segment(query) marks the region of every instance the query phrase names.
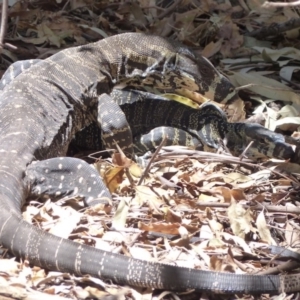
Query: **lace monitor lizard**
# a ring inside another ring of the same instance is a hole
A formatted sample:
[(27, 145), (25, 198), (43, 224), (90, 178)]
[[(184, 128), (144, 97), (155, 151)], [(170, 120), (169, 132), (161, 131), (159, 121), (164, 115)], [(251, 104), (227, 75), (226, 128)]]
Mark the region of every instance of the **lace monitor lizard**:
[[(158, 146), (159, 146), (164, 138), (164, 146), (175, 145), (180, 145), (199, 149), (203, 149), (203, 145), (198, 138), (181, 129), (168, 126), (161, 126), (150, 129), (146, 126), (140, 126), (138, 131), (132, 132), (134, 144), (134, 153), (137, 155), (143, 155), (148, 151), (154, 150)], [(101, 138), (101, 129), (94, 123), (76, 134), (69, 147), (68, 155), (74, 155), (78, 152), (85, 151), (93, 151), (104, 150)], [(136, 90), (126, 89), (125, 90), (113, 89), (110, 95), (120, 106), (122, 109), (122, 104), (134, 103), (138, 101), (151, 101), (155, 100), (160, 101), (169, 101), (169, 100), (161, 96), (151, 93)], [(32, 59), (28, 60), (18, 61), (9, 66), (9, 67), (3, 75), (0, 84), (0, 92), (6, 86), (15, 78), (30, 67), (42, 61), (41, 59)], [(122, 112), (124, 112), (131, 128), (135, 128), (135, 123), (131, 116), (126, 115), (126, 111), (132, 111), (132, 109), (128, 109)]]
[[(284, 140), (282, 136), (274, 133), (258, 125), (227, 124), (228, 129), (221, 128), (215, 131), (215, 136), (211, 131), (211, 124), (215, 118), (212, 120), (206, 116), (213, 114), (218, 120), (223, 120), (223, 123), (217, 122), (216, 126), (224, 126), (226, 122), (226, 114), (216, 107), (211, 105), (196, 112), (195, 110), (177, 103), (164, 102), (170, 100), (161, 96), (147, 92), (128, 89), (115, 89), (109, 94), (112, 98), (121, 108), (131, 129), (132, 136), (134, 141), (134, 153), (141, 155), (147, 151), (152, 150), (160, 144), (164, 137), (166, 145), (182, 145), (201, 148), (206, 145), (212, 148), (218, 148), (219, 146), (217, 139), (226, 137), (226, 145), (233, 155), (237, 156), (242, 153), (247, 146), (251, 141), (255, 143), (244, 153), (250, 158), (255, 159), (269, 157), (285, 158), (290, 157), (291, 149), (288, 145), (284, 144)], [(104, 148), (102, 138), (101, 129), (95, 121), (91, 124), (77, 133), (71, 143), (71, 150), (78, 148), (82, 150), (101, 150)], [(19, 61), (11, 65), (5, 73), (0, 82), (0, 91), (20, 74), (34, 65), (42, 61), (38, 59), (31, 60)], [(191, 123), (186, 116), (196, 115), (196, 126)], [(207, 121), (200, 131), (198, 128), (205, 114)], [(224, 131), (229, 132), (224, 136)], [(156, 114), (158, 118), (153, 118)], [(173, 118), (174, 114), (177, 118)]]
[[(28, 259), (30, 263), (47, 269), (78, 274), (87, 274), (120, 283), (138, 286), (175, 290), (195, 289), (201, 291), (232, 293), (246, 292), (253, 293), (274, 293), (300, 291), (299, 275), (242, 275), (191, 269), (139, 260), (100, 250), (51, 235), (31, 225), (21, 218), (21, 206), (30, 194), (58, 197), (64, 193), (81, 195), (88, 206), (105, 202), (112, 197), (95, 170), (81, 160), (64, 156), (73, 137), (78, 131), (95, 121), (101, 129), (102, 139), (106, 148), (113, 148), (116, 142), (131, 155), (133, 153), (131, 130), (120, 107), (109, 95), (115, 85), (121, 83), (132, 86), (154, 86), (159, 90), (185, 95), (187, 90), (193, 96), (209, 94), (209, 99), (230, 101), (236, 96), (233, 87), (206, 59), (196, 55), (190, 50), (178, 44), (159, 37), (133, 33), (128, 33), (107, 38), (95, 43), (64, 50), (46, 59), (17, 77), (1, 92), (0, 111), (0, 174), (0, 242), (16, 256)], [(191, 111), (187, 118), (194, 131), (203, 135), (204, 141), (216, 146), (218, 139), (209, 137), (206, 130), (212, 129), (221, 135), (238, 131), (240, 139), (244, 139), (245, 131), (254, 132), (260, 142), (257, 146), (269, 147), (270, 153), (282, 158), (288, 158), (293, 155), (292, 149), (284, 143), (282, 137), (274, 133), (266, 137), (265, 134), (270, 132), (250, 124), (229, 124), (213, 105), (206, 105), (200, 110), (202, 119), (198, 119), (200, 112)], [(205, 124), (209, 124), (209, 128), (202, 130)], [(270, 249), (276, 252), (274, 247)]]

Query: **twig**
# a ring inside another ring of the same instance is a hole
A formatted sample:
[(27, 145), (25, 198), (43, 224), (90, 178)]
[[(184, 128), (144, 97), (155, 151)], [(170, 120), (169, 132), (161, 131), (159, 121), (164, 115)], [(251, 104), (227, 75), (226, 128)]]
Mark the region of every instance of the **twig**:
[(251, 83), (249, 84), (237, 87), (234, 89), (237, 91), (241, 90), (246, 89), (257, 86), (262, 86), (259, 84)]
[(3, 0), (2, 5), (1, 23), (0, 36), (0, 49), (2, 50), (4, 46), (4, 38), (6, 33), (7, 25), (7, 18), (8, 4), (8, 0)]
[(66, 2), (62, 9), (61, 10), (61, 11), (65, 11), (67, 6), (69, 5), (70, 1), (71, 0), (66, 1)]
[(295, 269), (300, 267), (300, 264), (294, 261), (289, 261), (275, 267), (269, 267), (265, 270), (254, 274), (257, 275), (264, 275), (279, 274), (283, 272), (291, 271)]
[[(18, 48), (15, 46), (9, 43), (5, 43), (5, 45), (4, 43), (5, 47), (13, 50), (17, 50)], [(0, 44), (0, 50), (2, 48)]]
[(300, 1), (288, 2), (289, 3), (281, 2), (271, 2), (267, 1), (261, 6), (265, 8), (274, 7), (287, 7), (296, 6), (300, 5)]
[(241, 162), (244, 158), (248, 158), (247, 157), (245, 154), (252, 145), (254, 141), (251, 141), (243, 151), (239, 157), (239, 158)]
[(135, 185), (134, 180), (131, 175), (129, 171), (128, 167), (126, 167), (124, 168), (125, 172), (125, 173), (130, 183), (131, 187), (134, 187)]
[(143, 181), (147, 175), (154, 160), (158, 155), (158, 154), (161, 149), (165, 144), (166, 140), (166, 137), (164, 137), (160, 145), (159, 145), (149, 161), (138, 183), (138, 185), (141, 185)]
[[(264, 205), (260, 203), (260, 204), (255, 205), (251, 206), (253, 205), (242, 204), (242, 207), (246, 209), (251, 208), (249, 209), (257, 211), (261, 211), (264, 209), (268, 211), (270, 213), (277, 213), (296, 214), (300, 214), (300, 208), (298, 207), (281, 206), (269, 205)], [(227, 208), (232, 204), (228, 203), (223, 203), (203, 202), (196, 202), (195, 205), (197, 207), (201, 207), (222, 208)]]

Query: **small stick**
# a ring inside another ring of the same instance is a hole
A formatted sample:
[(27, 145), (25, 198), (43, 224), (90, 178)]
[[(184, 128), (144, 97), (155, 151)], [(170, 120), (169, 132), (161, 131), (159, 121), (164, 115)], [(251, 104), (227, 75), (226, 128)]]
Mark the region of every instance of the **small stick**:
[(253, 143), (253, 141), (251, 141), (241, 154), (239, 157), (240, 158), (240, 162), (243, 158), (247, 158), (247, 156), (245, 154), (249, 148), (250, 148)]
[(138, 185), (141, 185), (143, 181), (149, 172), (151, 166), (154, 160), (158, 155), (159, 152), (164, 145), (165, 145), (166, 141), (166, 137), (164, 137), (160, 145), (159, 145), (149, 161), (138, 183)]
[(8, 0), (3, 0), (2, 5), (2, 14), (0, 34), (0, 49), (3, 49), (4, 45), (4, 38), (6, 33), (7, 25), (7, 18), (8, 4)]
[(277, 3), (273, 2), (265, 1), (263, 5), (261, 6), (266, 8), (273, 7), (289, 7), (296, 6), (300, 5), (300, 1), (288, 2), (289, 3), (281, 2), (275, 2)]

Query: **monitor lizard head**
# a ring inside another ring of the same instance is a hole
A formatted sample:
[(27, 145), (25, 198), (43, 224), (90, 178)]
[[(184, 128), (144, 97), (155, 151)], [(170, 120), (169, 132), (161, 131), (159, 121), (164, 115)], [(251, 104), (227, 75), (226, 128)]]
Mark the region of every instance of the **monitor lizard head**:
[(195, 136), (201, 140), (203, 144), (207, 146), (210, 151), (221, 148), (225, 146), (233, 156), (238, 156), (244, 152), (246, 157), (256, 160), (262, 158), (292, 159), (294, 152), (291, 146), (285, 142), (285, 138), (282, 134), (276, 133), (258, 124), (250, 123), (229, 123), (225, 114), (219, 107), (212, 103), (205, 103), (198, 109), (191, 109), (195, 112), (188, 114), (190, 115), (189, 120), (190, 128), (187, 130), (194, 136)]
[(245, 152), (246, 157), (254, 159), (265, 158), (265, 157), (272, 158), (272, 157), (285, 160), (293, 158), (294, 152), (291, 146), (285, 142), (285, 138), (282, 134), (276, 133), (258, 124), (248, 123), (228, 123), (228, 132), (226, 135), (226, 145), (229, 149), (233, 155), (240, 155), (249, 145), (249, 147)]

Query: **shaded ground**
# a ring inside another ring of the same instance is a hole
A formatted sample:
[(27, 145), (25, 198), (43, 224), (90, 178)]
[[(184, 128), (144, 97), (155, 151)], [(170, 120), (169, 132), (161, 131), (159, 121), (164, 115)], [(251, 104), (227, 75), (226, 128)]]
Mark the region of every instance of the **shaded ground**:
[[(297, 250), (299, 246), (299, 164), (272, 160), (258, 164), (251, 161), (193, 152), (175, 146), (156, 156), (155, 163), (139, 185), (140, 171), (135, 167), (131, 167), (132, 182), (124, 174), (124, 161), (119, 161), (119, 167), (109, 159), (96, 164), (115, 196), (111, 210), (103, 211), (101, 207), (85, 209), (79, 200), (65, 199), (57, 203), (31, 201), (24, 211), (25, 219), (57, 235), (106, 250), (118, 252), (129, 256), (208, 270), (242, 273), (258, 273), (276, 266), (281, 267), (285, 264), (278, 259), (268, 260), (269, 255), (260, 247), (277, 244)], [(299, 89), (299, 40), (299, 7), (274, 3), (262, 5), (264, 1), (166, 1), (144, 0), (133, 2), (107, 1), (52, 1), (22, 1), (9, 8), (6, 35), (0, 38), (3, 45), (0, 67), (2, 74), (13, 61), (32, 58), (45, 58), (64, 48), (92, 42), (114, 34), (130, 31), (137, 32), (148, 32), (181, 41), (208, 58), (239, 88), (242, 102), (236, 104), (227, 112), (231, 120), (242, 120), (251, 116), (272, 130), (281, 131), (298, 139), (300, 102)], [(137, 299), (157, 297), (188, 299), (221, 299), (227, 296), (210, 296), (188, 293), (178, 295), (156, 291), (119, 287), (94, 278), (73, 276), (29, 267), (27, 262), (16, 262), (5, 252), (0, 263), (0, 299), (41, 299), (65, 297), (76, 299), (96, 299), (107, 293), (122, 294), (129, 298)], [(46, 292), (49, 296), (37, 294), (36, 290)], [(254, 296), (240, 296), (245, 300)], [(280, 295), (281, 299), (289, 299), (284, 295)], [(267, 294), (260, 299), (268, 299)], [(156, 234), (148, 235), (149, 230)]]

